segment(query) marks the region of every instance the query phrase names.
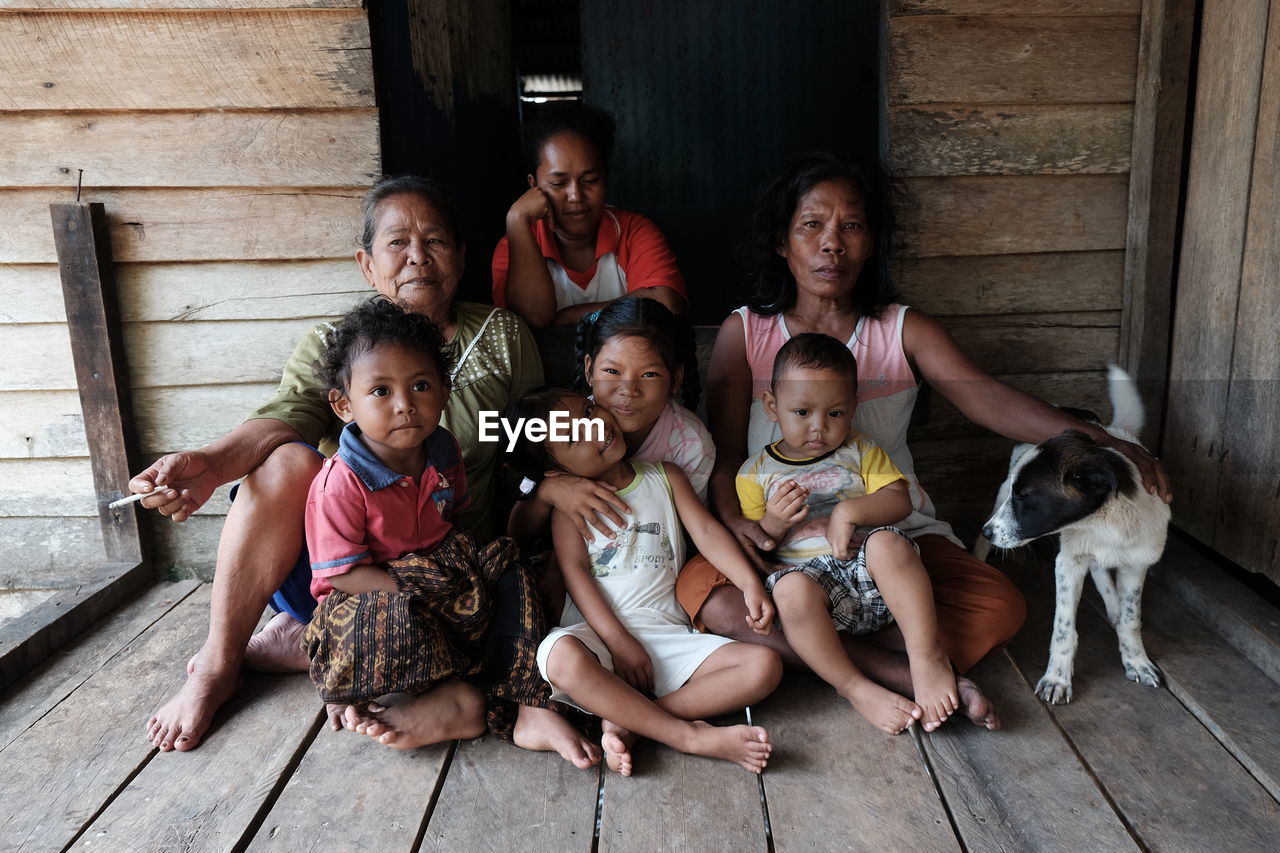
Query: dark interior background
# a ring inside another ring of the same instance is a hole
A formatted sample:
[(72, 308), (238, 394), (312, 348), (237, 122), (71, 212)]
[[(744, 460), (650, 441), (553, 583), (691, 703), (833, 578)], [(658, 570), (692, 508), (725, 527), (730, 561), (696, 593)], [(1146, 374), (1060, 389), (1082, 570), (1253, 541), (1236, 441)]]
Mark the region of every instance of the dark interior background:
[(509, 0), (510, 32), (495, 39), (489, 28), (469, 35), (472, 57), (459, 50), (459, 61), (495, 61), (494, 44), (509, 45), (511, 91), (484, 93), (455, 91), (450, 110), (434, 104), (412, 66), (412, 32), (436, 24), (405, 0), (387, 0), (370, 5), (387, 173), (418, 171), (443, 180), (458, 200), (470, 249), (462, 298), (489, 300), (489, 256), (502, 231), (506, 209), (525, 187), (519, 145), (521, 122), (565, 102), (520, 100), (520, 80), (531, 75), (559, 75), (582, 80), (581, 100), (614, 113), (619, 134), (610, 166), (609, 202), (654, 218), (672, 244), (690, 289), (692, 321), (712, 325), (741, 303), (745, 278), (735, 259), (757, 191), (793, 155), (818, 148), (876, 156), (879, 133), (878, 63), (880, 12), (877, 0), (644, 0), (624, 3), (605, 0)]

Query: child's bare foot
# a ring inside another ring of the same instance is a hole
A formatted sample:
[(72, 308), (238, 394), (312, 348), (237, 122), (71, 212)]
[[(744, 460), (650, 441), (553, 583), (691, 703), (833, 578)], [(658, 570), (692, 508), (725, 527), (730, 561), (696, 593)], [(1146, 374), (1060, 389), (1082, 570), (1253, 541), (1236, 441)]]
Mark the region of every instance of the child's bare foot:
[(887, 733), (897, 735), (923, 716), (921, 708), (914, 702), (868, 679), (864, 679), (841, 694), (864, 718)]
[[(346, 703), (325, 703), (326, 714), (332, 730), (336, 731), (341, 729), (356, 732), (360, 725), (367, 726), (376, 722), (376, 718), (372, 714), (385, 709), (381, 706), (373, 702), (360, 706), (353, 705)], [(360, 734), (367, 733), (359, 729)]]
[(513, 741), (521, 748), (538, 751), (555, 751), (564, 759), (580, 769), (586, 769), (595, 765), (600, 761), (601, 753), (600, 747), (576, 730), (561, 714), (549, 709), (520, 705), (513, 733)]
[(607, 720), (602, 720), (602, 733), (601, 746), (603, 750), (606, 763), (609, 769), (625, 777), (632, 775), (633, 768), (631, 750), (638, 738), (636, 734)]
[(242, 680), (238, 669), (216, 668), (202, 664), (203, 649), (188, 663), (188, 676), (181, 688), (150, 717), (146, 725), (146, 739), (161, 751), (187, 751), (195, 748), (208, 728), (214, 714), (241, 686)]
[(760, 774), (766, 766), (772, 750), (767, 731), (763, 727), (743, 725), (716, 727), (702, 721), (692, 721), (698, 732), (698, 738), (690, 751), (696, 754), (717, 758), (733, 762), (754, 773)]
[(282, 611), (271, 618), (261, 631), (251, 636), (246, 646), (243, 665), (247, 669), (265, 672), (301, 672), (309, 670), (310, 662), (301, 645), (306, 626)]
[(355, 730), (395, 749), (406, 750), (447, 740), (476, 738), (483, 734), (486, 728), (484, 717), (484, 697), (478, 690), (462, 682), (454, 680), (446, 682), (419, 696), (410, 697), (397, 704), (370, 715), (373, 719), (372, 723), (357, 722)]
[(960, 704), (960, 712), (973, 723), (993, 731), (1001, 728), (1001, 722), (992, 703), (982, 692), (978, 685), (969, 678), (961, 676), (957, 678), (957, 687)]
[(923, 713), (922, 723), (925, 731), (934, 731), (959, 708), (959, 698), (955, 673), (946, 654), (939, 649), (934, 654), (909, 656), (914, 698)]

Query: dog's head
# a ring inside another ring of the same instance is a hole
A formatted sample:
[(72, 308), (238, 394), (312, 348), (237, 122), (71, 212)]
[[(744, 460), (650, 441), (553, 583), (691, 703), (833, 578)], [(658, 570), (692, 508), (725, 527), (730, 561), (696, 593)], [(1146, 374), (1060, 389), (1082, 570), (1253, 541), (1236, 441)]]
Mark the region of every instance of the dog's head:
[(1040, 537), (1054, 533), (1091, 515), (1117, 494), (1133, 496), (1138, 487), (1133, 468), (1121, 455), (1101, 447), (1083, 433), (1072, 430), (1041, 443), (1020, 458), (1010, 475), (1012, 485), (1008, 499), (998, 507), (982, 530), (996, 547), (1013, 548)]

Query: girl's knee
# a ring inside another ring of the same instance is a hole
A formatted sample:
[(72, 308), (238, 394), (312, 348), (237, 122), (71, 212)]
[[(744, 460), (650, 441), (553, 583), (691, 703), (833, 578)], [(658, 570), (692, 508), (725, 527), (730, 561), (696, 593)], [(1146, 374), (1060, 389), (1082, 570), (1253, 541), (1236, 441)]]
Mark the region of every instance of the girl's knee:
[(575, 680), (575, 676), (581, 673), (584, 667), (592, 664), (599, 665), (599, 661), (583, 643), (572, 636), (562, 636), (553, 645), (547, 656), (546, 671), (547, 680), (554, 684), (561, 684)]
[(749, 645), (745, 661), (745, 667), (753, 676), (753, 684), (762, 697), (773, 691), (781, 681), (784, 669), (781, 657), (777, 652), (770, 648), (758, 645)]

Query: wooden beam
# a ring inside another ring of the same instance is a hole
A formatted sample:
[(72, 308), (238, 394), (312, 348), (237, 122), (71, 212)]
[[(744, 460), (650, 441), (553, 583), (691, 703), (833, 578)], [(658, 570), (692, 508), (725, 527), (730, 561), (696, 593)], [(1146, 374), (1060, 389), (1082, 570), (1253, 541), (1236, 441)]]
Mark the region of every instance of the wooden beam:
[(1186, 118), (1196, 0), (1145, 0), (1139, 35), (1138, 80), (1134, 110), (1119, 363), (1137, 378), (1147, 413), (1146, 433), (1153, 445), (1162, 431), (1164, 412), (1164, 390), (1167, 379), (1177, 237), (1177, 224), (1181, 201)]
[(145, 554), (135, 506), (112, 510), (106, 505), (125, 494), (125, 487), (139, 459), (129, 387), (129, 380), (121, 335), (105, 208), (101, 203), (50, 204), (50, 208), (84, 422), (90, 452), (106, 555), (111, 562), (141, 562)]

